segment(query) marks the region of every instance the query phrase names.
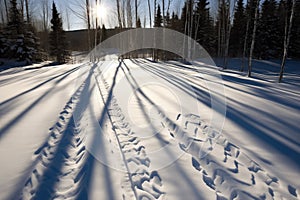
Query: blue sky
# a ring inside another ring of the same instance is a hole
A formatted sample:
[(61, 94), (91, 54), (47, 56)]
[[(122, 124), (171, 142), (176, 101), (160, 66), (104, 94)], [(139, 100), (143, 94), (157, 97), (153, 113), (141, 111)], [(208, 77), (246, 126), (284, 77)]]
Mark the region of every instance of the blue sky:
[[(115, 0), (114, 0), (101, 0), (101, 3), (105, 9), (106, 13), (105, 16), (102, 16), (101, 22), (104, 23), (107, 28), (112, 28), (117, 26), (116, 2)], [(56, 3), (59, 10), (62, 14), (64, 21), (64, 27), (67, 31), (68, 27), (66, 21), (67, 17), (66, 16), (66, 10), (69, 6), (74, 10), (80, 13), (84, 12), (83, 8), (79, 7), (80, 2), (85, 2), (85, 0), (54, 0)], [(139, 9), (138, 13), (141, 19), (142, 25), (146, 19), (146, 26), (149, 27), (149, 20), (148, 7), (147, 0), (137, 0), (140, 2)], [(82, 29), (86, 28), (85, 22), (74, 14), (73, 12), (69, 10), (70, 28), (71, 30)], [(174, 11), (180, 14), (184, 1), (185, 0), (171, 0), (170, 12)], [(216, 9), (216, 3), (211, 3), (210, 7), (213, 9)], [(91, 0), (92, 3), (95, 4), (95, 0)], [(134, 6), (134, 0), (132, 0), (132, 6)], [(157, 0), (158, 3), (161, 4), (161, 0)], [(133, 21), (135, 16), (133, 12)], [(152, 13), (153, 11), (153, 4), (152, 6)], [(153, 13), (152, 15), (152, 22), (153, 20)], [(169, 0), (164, 1), (167, 3)], [(77, 6), (75, 5), (78, 1)], [(154, 0), (149, 0), (152, 2)], [(210, 0), (213, 1), (215, 0)]]

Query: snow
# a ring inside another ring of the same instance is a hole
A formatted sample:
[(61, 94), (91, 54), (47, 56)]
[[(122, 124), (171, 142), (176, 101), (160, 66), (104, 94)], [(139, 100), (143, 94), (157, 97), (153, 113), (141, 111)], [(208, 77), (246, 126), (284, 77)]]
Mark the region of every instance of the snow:
[(219, 68), (199, 63), (188, 65), (177, 62), (152, 62), (146, 59), (112, 61), (101, 61), (95, 64), (91, 63), (53, 66), (46, 63), (24, 67), (16, 67), (0, 72), (0, 83), (1, 87), (0, 106), (1, 119), (0, 124), (0, 199), (50, 199), (185, 199), (299, 199), (300, 159), (300, 100), (299, 61), (288, 60), (284, 82), (280, 84), (276, 82), (280, 64), (276, 61), (254, 61), (254, 78), (245, 77), (245, 73), (231, 70), (239, 67), (240, 60), (232, 59), (229, 63), (229, 70), (220, 71)]

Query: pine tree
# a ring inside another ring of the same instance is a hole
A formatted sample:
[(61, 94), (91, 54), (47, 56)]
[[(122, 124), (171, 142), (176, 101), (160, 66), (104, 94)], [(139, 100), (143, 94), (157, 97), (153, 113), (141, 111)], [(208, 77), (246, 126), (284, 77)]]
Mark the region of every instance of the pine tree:
[(196, 8), (193, 15), (194, 20), (195, 33), (192, 37), (208, 51), (213, 54), (214, 46), (214, 28), (212, 18), (211, 18), (208, 5), (210, 3), (206, 0), (201, 0), (196, 4)]
[(277, 10), (277, 4), (276, 0), (265, 0), (262, 5), (260, 18), (258, 24), (257, 36), (256, 43), (258, 44), (255, 49), (255, 55), (263, 59), (275, 58), (279, 56), (279, 51), (278, 46), (280, 46), (278, 43), (279, 39), (278, 22), (278, 17), (276, 12)]
[(32, 61), (38, 60), (40, 59), (39, 50), (39, 40), (36, 36), (33, 27), (29, 24), (24, 22), (17, 5), (17, 0), (11, 0), (10, 2), (9, 17), (9, 21), (5, 29), (3, 38), (6, 38), (6, 42), (4, 43), (3, 54), (6, 58), (15, 59), (22, 61), (26, 60), (28, 64)]
[(289, 57), (300, 59), (300, 0), (296, 0), (295, 5), (293, 24), (291, 32), (291, 36), (290, 41), (291, 39), (289, 50)]
[(167, 11), (165, 18), (165, 24), (166, 28), (171, 28), (171, 22), (170, 13)]
[(189, 36), (192, 36), (192, 32), (193, 26), (192, 22), (193, 14), (193, 1), (191, 0), (187, 0), (186, 2), (185, 0), (184, 7), (182, 9), (180, 21), (181, 22), (180, 27), (180, 32), (181, 32)]
[(243, 48), (245, 37), (246, 21), (245, 14), (245, 10), (243, 2), (243, 0), (238, 0), (236, 9), (234, 15), (233, 24), (230, 37), (230, 54), (233, 56), (238, 56), (238, 57), (242, 56), (243, 52)]
[(287, 3), (286, 5), (286, 0), (280, 0), (277, 10), (278, 22), (278, 37), (279, 39), (277, 43), (278, 45), (278, 49), (279, 53), (281, 53), (283, 52), (284, 42), (285, 28), (285, 24), (286, 20), (285, 20), (287, 13), (287, 7), (286, 9)]
[(62, 26), (62, 21), (57, 10), (55, 3), (53, 1), (52, 10), (52, 17), (51, 22), (52, 26), (51, 27), (52, 31), (50, 33), (50, 55), (54, 57), (58, 63), (65, 63), (67, 60), (69, 56), (69, 54), (66, 47), (67, 47), (66, 36), (65, 38), (65, 33)]
[(136, 22), (136, 28), (142, 28), (141, 21), (140, 17), (139, 16)]
[(170, 28), (177, 31), (180, 31), (181, 20), (180, 22), (178, 15), (173, 12), (172, 14), (172, 18), (170, 20)]
[(162, 20), (162, 18), (160, 5), (158, 5), (156, 16), (155, 15), (154, 27), (162, 27), (163, 18)]
[(107, 38), (107, 31), (105, 26), (103, 23), (101, 30), (101, 42), (106, 40)]

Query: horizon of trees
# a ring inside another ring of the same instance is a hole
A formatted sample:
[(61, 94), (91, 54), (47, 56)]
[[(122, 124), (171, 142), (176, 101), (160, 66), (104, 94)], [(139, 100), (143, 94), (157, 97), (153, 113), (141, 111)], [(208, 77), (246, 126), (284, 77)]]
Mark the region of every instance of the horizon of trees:
[[(115, 17), (117, 26), (114, 28), (121, 31), (138, 27), (163, 27), (172, 29), (183, 33), (193, 38), (209, 52), (213, 57), (222, 58), (222, 67), (227, 69), (228, 57), (238, 57), (242, 58), (241, 72), (248, 68), (248, 76), (251, 76), (252, 58), (263, 59), (282, 59), (282, 70), (283, 72), (286, 57), (300, 59), (300, 0), (246, 0), (217, 0), (217, 6), (212, 4), (207, 0), (185, 0), (182, 7), (177, 6), (177, 9), (170, 10), (171, 6), (174, 2), (173, 0), (147, 0), (148, 10), (148, 17), (140, 15), (140, 10), (141, 0), (116, 0)], [(40, 47), (48, 53), (50, 48), (49, 39), (51, 13), (50, 0), (40, 0), (40, 6), (39, 17), (34, 14), (36, 11), (32, 5), (33, 0), (0, 0), (0, 8), (1, 12), (0, 21), (0, 39), (3, 38), (4, 27), (10, 23), (12, 2), (16, 2), (15, 6), (19, 13), (19, 18), (32, 27), (33, 32), (39, 32), (40, 42)], [(106, 32), (105, 26), (101, 21), (95, 12), (93, 6), (97, 5), (102, 1), (98, 0), (76, 0), (72, 2), (73, 7), (68, 7), (62, 12), (61, 17), (64, 23), (70, 23), (69, 17), (71, 12), (86, 23), (88, 51), (89, 50), (111, 35)], [(170, 56), (163, 55), (159, 55), (153, 51), (153, 59), (166, 59)], [(75, 5), (78, 9), (72, 9)]]

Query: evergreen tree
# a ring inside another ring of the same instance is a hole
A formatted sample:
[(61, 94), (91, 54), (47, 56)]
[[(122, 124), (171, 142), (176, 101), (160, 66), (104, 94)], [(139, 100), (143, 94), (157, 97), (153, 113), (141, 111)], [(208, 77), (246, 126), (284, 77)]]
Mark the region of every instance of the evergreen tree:
[(262, 5), (261, 14), (258, 24), (258, 27), (256, 41), (257, 44), (255, 50), (255, 55), (260, 58), (265, 59), (274, 58), (278, 58), (280, 54), (279, 51), (279, 46), (278, 41), (280, 40), (278, 28), (278, 23), (277, 8), (277, 4), (276, 0), (265, 0)]
[(213, 54), (214, 46), (214, 28), (212, 19), (210, 15), (209, 8), (208, 9), (209, 2), (206, 0), (199, 0), (197, 4), (196, 3), (196, 8), (193, 15), (194, 21), (195, 33), (192, 37), (208, 51)]
[(180, 31), (180, 25), (181, 23), (177, 14), (176, 15), (174, 11), (172, 14), (172, 18), (170, 20), (170, 28), (177, 31)]
[(182, 9), (180, 21), (180, 32), (181, 32), (189, 36), (192, 36), (192, 30), (193, 26), (192, 22), (193, 14), (193, 1), (191, 0), (187, 0), (186, 2), (185, 0), (184, 7)]
[(162, 27), (163, 18), (162, 20), (162, 18), (160, 5), (158, 5), (157, 12), (156, 17), (155, 15), (154, 27)]
[(6, 27), (2, 36), (2, 43), (1, 48), (3, 53), (2, 55), (7, 58), (13, 59), (17, 59), (20, 61), (26, 60), (28, 64), (35, 60), (39, 60), (39, 41), (35, 34), (33, 27), (29, 24), (24, 23), (22, 16), (18, 8), (16, 0), (11, 0), (10, 3), (9, 16), (8, 23)]
[(287, 11), (287, 7), (286, 0), (280, 0), (277, 11), (278, 19), (278, 37), (279, 39), (277, 43), (278, 45), (278, 49), (279, 53), (282, 53), (283, 51), (284, 43), (285, 27)]
[(107, 38), (107, 31), (105, 26), (103, 23), (101, 30), (101, 42), (106, 40)]
[(292, 27), (290, 42), (290, 46), (288, 56), (294, 58), (300, 59), (300, 0), (296, 0), (294, 13), (294, 17)]
[(136, 28), (142, 28), (141, 21), (140, 17), (138, 17), (136, 24)]
[(66, 48), (67, 47), (66, 36), (65, 38), (65, 33), (62, 26), (62, 20), (59, 13), (58, 12), (55, 4), (53, 1), (52, 10), (52, 17), (51, 22), (52, 26), (51, 27), (52, 31), (50, 33), (50, 55), (54, 57), (58, 63), (65, 63), (67, 60), (69, 56), (69, 54)]
[(233, 56), (242, 56), (243, 52), (243, 48), (245, 37), (246, 21), (245, 14), (245, 10), (243, 2), (243, 0), (238, 0), (234, 15), (233, 24), (230, 37), (230, 54)]
[(167, 12), (165, 18), (166, 29), (167, 28), (171, 28), (171, 21), (170, 14), (171, 13)]

